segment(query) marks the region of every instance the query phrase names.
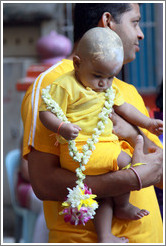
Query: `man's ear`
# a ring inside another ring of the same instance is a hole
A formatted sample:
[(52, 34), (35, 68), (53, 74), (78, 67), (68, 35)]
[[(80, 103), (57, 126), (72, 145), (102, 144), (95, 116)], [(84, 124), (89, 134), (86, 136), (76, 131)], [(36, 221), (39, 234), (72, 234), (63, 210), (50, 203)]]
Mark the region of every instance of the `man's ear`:
[(80, 57), (76, 55), (74, 55), (73, 58), (73, 64), (76, 71), (78, 70), (80, 65), (81, 61)]
[(113, 29), (114, 20), (112, 16), (109, 12), (104, 12), (98, 24), (99, 27), (110, 27), (108, 28)]

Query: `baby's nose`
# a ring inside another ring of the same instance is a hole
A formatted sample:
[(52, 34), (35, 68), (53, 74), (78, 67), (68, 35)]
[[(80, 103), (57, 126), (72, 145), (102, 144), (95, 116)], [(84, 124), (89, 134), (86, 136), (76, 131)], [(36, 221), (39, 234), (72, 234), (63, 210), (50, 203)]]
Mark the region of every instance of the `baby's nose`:
[(98, 87), (104, 87), (105, 83), (104, 80), (100, 80), (98, 85), (100, 86)]

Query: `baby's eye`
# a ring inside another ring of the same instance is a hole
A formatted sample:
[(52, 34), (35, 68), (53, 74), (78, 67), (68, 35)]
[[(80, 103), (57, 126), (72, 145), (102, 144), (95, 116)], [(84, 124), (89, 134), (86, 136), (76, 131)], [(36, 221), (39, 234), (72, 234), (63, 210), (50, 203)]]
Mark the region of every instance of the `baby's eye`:
[(101, 76), (99, 75), (94, 74), (93, 76), (96, 78), (101, 78)]

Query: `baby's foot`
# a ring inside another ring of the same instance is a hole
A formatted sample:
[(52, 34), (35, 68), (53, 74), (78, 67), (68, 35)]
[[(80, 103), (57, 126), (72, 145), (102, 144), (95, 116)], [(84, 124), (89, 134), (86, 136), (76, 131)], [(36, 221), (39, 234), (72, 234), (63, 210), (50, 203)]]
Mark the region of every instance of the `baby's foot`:
[(124, 206), (118, 206), (116, 205), (114, 209), (114, 213), (117, 218), (127, 220), (137, 220), (143, 218), (145, 216), (149, 215), (149, 211), (148, 211), (144, 209), (140, 209), (136, 207), (129, 203)]
[(110, 233), (109, 235), (105, 235), (99, 239), (98, 243), (128, 243), (129, 241), (127, 238), (123, 237), (121, 237), (119, 238)]

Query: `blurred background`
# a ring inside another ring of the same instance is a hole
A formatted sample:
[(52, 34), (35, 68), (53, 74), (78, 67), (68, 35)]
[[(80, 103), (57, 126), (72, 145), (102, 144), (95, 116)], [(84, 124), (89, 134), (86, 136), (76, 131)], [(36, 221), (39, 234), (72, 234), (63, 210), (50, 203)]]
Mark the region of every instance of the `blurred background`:
[[(73, 23), (72, 19), (74, 6), (74, 3), (14, 3), (3, 3), (3, 168), (3, 224), (4, 242), (14, 242), (15, 215), (11, 201), (7, 176), (5, 165), (5, 158), (8, 152), (12, 150), (20, 147), (21, 139), (23, 131), (20, 112), (22, 99), (28, 87), (35, 79), (39, 74), (58, 61), (65, 57), (71, 52), (73, 44)], [(125, 66), (119, 76), (123, 80), (134, 85), (143, 97), (146, 105), (151, 117), (154, 117), (154, 110), (160, 111), (156, 107), (156, 100), (163, 77), (163, 3), (144, 3), (141, 7), (141, 15), (142, 17), (140, 25), (146, 38), (140, 42), (140, 50), (135, 61)]]

